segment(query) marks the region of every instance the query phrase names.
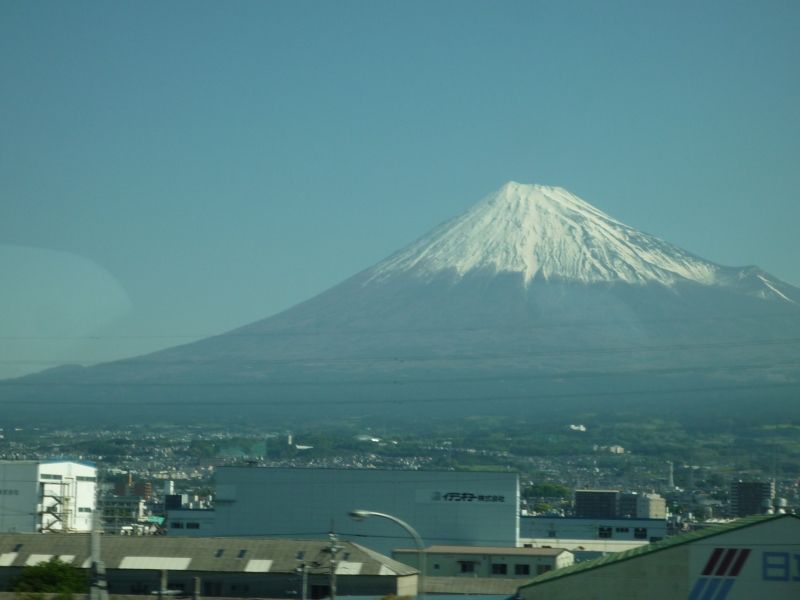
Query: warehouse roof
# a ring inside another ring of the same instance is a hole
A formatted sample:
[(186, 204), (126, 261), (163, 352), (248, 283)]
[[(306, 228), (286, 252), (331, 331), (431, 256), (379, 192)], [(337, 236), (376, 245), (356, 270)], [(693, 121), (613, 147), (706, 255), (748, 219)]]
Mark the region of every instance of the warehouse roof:
[(520, 542), (524, 544), (532, 544), (532, 547), (551, 547), (562, 548), (572, 552), (620, 552), (649, 544), (648, 540), (623, 540), (605, 539), (591, 540), (571, 538), (551, 538), (520, 538)]
[(767, 515), (749, 517), (737, 520), (730, 523), (712, 526), (693, 532), (669, 538), (659, 542), (642, 546), (632, 549), (576, 564), (572, 566), (548, 572), (537, 577), (531, 582), (520, 587), (519, 590), (555, 580), (559, 578), (582, 573), (649, 554), (696, 542), (699, 540), (716, 536), (771, 521), (785, 518), (800, 519), (794, 515)]
[[(468, 554), (491, 555), (545, 556), (556, 556), (568, 550), (562, 548), (547, 548), (541, 547), (537, 548), (521, 547), (497, 547), (475, 546), (445, 545), (433, 545), (425, 549), (426, 554)], [(416, 553), (420, 550), (414, 549), (396, 549), (394, 553)]]
[[(328, 573), (330, 568), (330, 542), (317, 540), (298, 540), (251, 538), (220, 538), (148, 536), (103, 536), (101, 540), (102, 557), (107, 569), (168, 570), (180, 570), (214, 572), (293, 572), (302, 564), (308, 565), (310, 573)], [(0, 533), (0, 567), (18, 567), (37, 564), (55, 557), (76, 567), (87, 569), (90, 565), (90, 534), (70, 534)], [(417, 574), (416, 570), (390, 558), (351, 542), (337, 541), (341, 549), (337, 554), (337, 575), (382, 575), (399, 576)]]

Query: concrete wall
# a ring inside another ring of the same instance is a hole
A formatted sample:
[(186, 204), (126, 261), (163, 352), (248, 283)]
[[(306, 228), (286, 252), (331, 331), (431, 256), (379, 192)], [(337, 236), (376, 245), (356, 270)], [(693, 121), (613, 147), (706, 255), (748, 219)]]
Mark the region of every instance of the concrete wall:
[[(245, 573), (241, 572), (217, 573), (186, 571), (168, 571), (167, 576), (168, 589), (182, 590), (190, 595), (194, 589), (194, 579), (199, 577), (201, 596), (208, 597), (220, 596), (239, 597), (300, 598), (302, 583), (299, 575), (283, 573)], [(399, 577), (392, 575), (362, 575), (354, 576), (338, 575), (337, 580), (337, 593), (344, 596), (357, 595), (375, 596), (396, 595), (417, 595), (417, 575)], [(154, 570), (120, 569), (108, 569), (107, 574), (108, 592), (115, 595), (142, 595), (152, 597), (152, 592), (158, 591), (161, 580), (161, 572)], [(330, 579), (328, 575), (313, 574), (308, 577), (308, 597), (312, 598), (312, 589), (320, 594), (329, 589)], [(7, 591), (21, 572), (21, 568), (0, 568), (0, 589)]]
[(36, 462), (21, 461), (19, 462), (0, 462), (0, 531), (7, 532), (36, 532), (38, 519), (37, 513), (38, 493), (38, 466)]
[[(408, 534), (397, 525), (380, 518), (371, 518), (357, 523), (347, 514), (354, 509), (363, 509), (391, 514), (404, 520), (417, 530), (426, 544), (516, 546), (518, 535), (519, 488), (517, 475), (512, 473), (493, 473), (318, 469), (223, 467), (216, 471), (215, 530), (202, 534), (222, 536), (259, 535), (270, 537), (322, 538), (333, 528), (341, 538), (353, 540), (386, 554), (394, 548), (414, 545)], [(186, 532), (169, 529), (169, 535)]]
[(214, 535), (216, 531), (216, 511), (205, 509), (197, 510), (183, 509), (167, 511), (167, 515), (166, 526), (168, 535), (189, 536), (203, 537), (204, 536)]
[[(549, 555), (545, 556), (510, 554), (444, 553), (429, 552), (426, 555), (426, 575), (436, 577), (456, 577), (463, 576), (468, 577), (489, 578), (493, 577), (506, 579), (511, 578), (531, 579), (540, 573), (573, 564), (574, 558), (570, 552), (563, 552), (559, 555)], [(397, 551), (393, 553), (393, 558), (411, 567), (419, 568), (417, 552)], [(472, 563), (474, 570), (465, 572), (461, 566), (465, 563)], [(495, 571), (492, 565), (497, 565), (501, 571), (500, 565), (505, 565), (505, 573)], [(518, 572), (518, 566), (523, 571), (526, 565), (528, 572)]]
[[(525, 539), (535, 538), (540, 539), (554, 538), (559, 539), (580, 539), (595, 540), (600, 539), (621, 540), (657, 541), (666, 537), (667, 528), (665, 519), (620, 519), (608, 518), (604, 519), (534, 516), (527, 516), (520, 519), (520, 538)], [(609, 536), (601, 537), (601, 529)]]
[[(302, 579), (298, 574), (275, 573), (215, 573), (184, 571), (171, 571), (167, 573), (168, 588), (192, 593), (195, 577), (200, 578), (201, 595), (205, 597), (223, 596), (242, 597), (301, 598)], [(341, 576), (337, 577), (337, 593), (341, 595), (397, 595), (399, 589), (412, 589), (416, 594), (416, 576), (401, 578), (393, 576)], [(137, 594), (150, 595), (159, 588), (161, 575), (159, 571), (111, 569), (107, 573), (109, 594)], [(308, 597), (317, 596), (329, 589), (330, 579), (328, 574), (308, 576)], [(409, 579), (400, 585), (397, 579)]]

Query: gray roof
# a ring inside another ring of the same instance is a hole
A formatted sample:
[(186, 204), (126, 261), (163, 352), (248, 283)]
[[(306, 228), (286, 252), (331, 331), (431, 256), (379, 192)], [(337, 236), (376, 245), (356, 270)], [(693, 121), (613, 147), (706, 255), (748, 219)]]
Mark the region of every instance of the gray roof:
[[(302, 563), (307, 565), (310, 573), (328, 573), (330, 563), (329, 542), (317, 540), (298, 540), (251, 538), (219, 538), (152, 536), (101, 536), (101, 555), (107, 569), (182, 570), (197, 572), (263, 572), (280, 573), (293, 572)], [(70, 534), (0, 533), (0, 567), (19, 567), (47, 560), (55, 556), (76, 567), (87, 568), (90, 560), (90, 534)], [(340, 540), (337, 544), (343, 548), (337, 555), (339, 575), (381, 575), (400, 576), (417, 574), (415, 569), (354, 543)]]
[[(469, 554), (492, 555), (542, 556), (555, 556), (568, 551), (564, 548), (553, 548), (505, 547), (467, 546), (453, 545), (433, 545), (425, 549), (425, 554)], [(418, 553), (418, 549), (395, 549), (393, 553)]]
[(509, 596), (513, 595), (525, 580), (506, 578), (480, 578), (464, 576), (460, 577), (425, 577), (425, 592), (432, 594), (499, 595)]

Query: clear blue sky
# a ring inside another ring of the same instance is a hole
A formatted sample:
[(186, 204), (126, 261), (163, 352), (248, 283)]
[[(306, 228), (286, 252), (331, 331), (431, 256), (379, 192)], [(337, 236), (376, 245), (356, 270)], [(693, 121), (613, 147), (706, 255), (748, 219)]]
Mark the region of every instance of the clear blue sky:
[(90, 361), (136, 353), (217, 333), (280, 311), (373, 264), (509, 180), (561, 185), (622, 221), (727, 266), (755, 264), (790, 283), (800, 286), (800, 34), (800, 1), (436, 1), (80, 2), (3, 0), (0, 13), (0, 377), (69, 361)]

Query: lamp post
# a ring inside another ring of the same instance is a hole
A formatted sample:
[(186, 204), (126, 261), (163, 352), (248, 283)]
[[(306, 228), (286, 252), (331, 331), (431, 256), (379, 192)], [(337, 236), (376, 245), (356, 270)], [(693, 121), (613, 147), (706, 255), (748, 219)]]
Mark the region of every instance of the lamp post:
[(415, 529), (403, 520), (388, 514), (365, 510), (353, 510), (348, 514), (354, 519), (359, 520), (363, 520), (370, 517), (380, 517), (386, 519), (395, 523), (407, 531), (416, 543), (418, 551), (419, 575), (418, 600), (425, 600), (425, 573), (426, 569), (425, 558), (425, 549), (422, 539)]

